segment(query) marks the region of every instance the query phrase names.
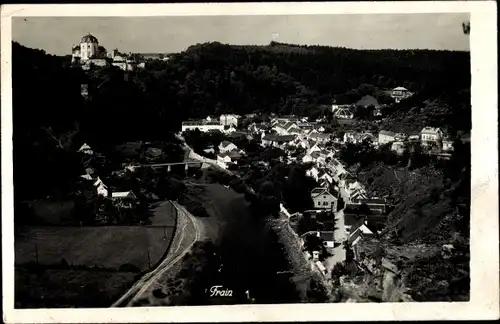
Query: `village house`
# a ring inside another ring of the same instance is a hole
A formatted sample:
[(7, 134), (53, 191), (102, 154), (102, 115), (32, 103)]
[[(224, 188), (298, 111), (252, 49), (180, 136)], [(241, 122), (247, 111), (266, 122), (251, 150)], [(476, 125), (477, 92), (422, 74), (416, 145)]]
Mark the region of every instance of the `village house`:
[(444, 138), (442, 141), (442, 150), (445, 151), (452, 151), (454, 150), (453, 141), (452, 141), (448, 138)]
[(132, 192), (134, 191), (127, 191), (123, 192), (112, 192), (111, 197), (111, 199), (119, 202), (119, 207), (124, 208), (133, 208), (137, 202), (137, 196)]
[(274, 130), (280, 135), (288, 135), (292, 133), (300, 134), (302, 131), (297, 125), (295, 122), (287, 121), (278, 121), (275, 125), (274, 123), (273, 130)]
[(236, 145), (228, 141), (223, 141), (219, 144), (218, 149), (219, 147), (219, 152), (222, 153), (233, 151), (238, 149)]
[(379, 133), (378, 138), (378, 144), (381, 145), (382, 145), (393, 142), (395, 139), (395, 133), (394, 133), (390, 131), (381, 130)]
[(338, 105), (334, 104), (333, 103), (332, 108), (333, 117), (340, 119), (353, 119), (354, 115), (352, 111), (352, 105)]
[(322, 150), (322, 149), (319, 144), (316, 143), (310, 147), (307, 151), (307, 154), (310, 154), (314, 152), (321, 152)]
[(93, 180), (93, 178), (90, 174), (86, 173), (86, 174), (80, 176), (80, 178), (84, 179), (85, 180)]
[(404, 133), (395, 133), (394, 136), (394, 140), (396, 141), (400, 141), (402, 142), (407, 141), (408, 137), (408, 135)]
[(361, 238), (370, 238), (375, 236), (374, 231), (369, 228), (368, 223), (365, 217), (363, 217), (360, 219), (355, 223), (347, 228), (346, 229), (348, 233), (350, 239), (353, 235), (352, 241), (354, 241), (357, 239), (356, 234), (357, 231), (361, 234)]
[(222, 125), (218, 122), (211, 121), (211, 117), (210, 120), (185, 121), (182, 123), (181, 130), (183, 132), (190, 130), (194, 130), (198, 129), (202, 132), (207, 132), (212, 130), (216, 130), (222, 132), (224, 131), (224, 125)]
[(405, 146), (404, 142), (400, 141), (394, 141), (391, 146), (391, 150), (395, 152), (396, 154), (400, 155), (404, 153), (405, 149), (406, 146)]
[(371, 212), (376, 213), (385, 214), (387, 210), (387, 203), (385, 199), (381, 198), (353, 198), (347, 205), (346, 203), (346, 208), (351, 208), (355, 209), (360, 207), (362, 205), (366, 205)]
[(430, 127), (424, 127), (420, 133), (421, 143), (423, 146), (427, 146), (438, 145), (439, 147), (439, 144), (443, 137), (443, 133), (441, 129), (440, 128)]
[(355, 131), (346, 131), (343, 136), (343, 143), (355, 143), (357, 132)]
[(294, 142), (296, 137), (296, 135), (283, 135), (271, 134), (267, 134), (262, 138), (261, 145), (264, 146), (271, 146), (275, 147), (282, 148), (286, 147), (287, 145), (294, 146)]
[(408, 138), (408, 142), (413, 143), (419, 142), (420, 140), (420, 135), (418, 134), (412, 134), (414, 135), (409, 135)]
[(357, 181), (353, 179), (344, 179), (339, 181), (339, 184), (340, 194), (343, 200), (347, 203), (348, 203), (353, 199), (364, 198), (366, 197), (366, 193), (365, 189), (363, 185)]
[(322, 182), (323, 186), (321, 187), (328, 187), (332, 185), (333, 183), (333, 177), (325, 170), (324, 170), (320, 172), (318, 176), (318, 180)]
[(238, 125), (238, 121), (240, 117), (240, 116), (232, 114), (224, 114), (219, 117), (220, 124), (226, 126), (232, 126), (237, 127)]
[(321, 155), (319, 151), (313, 151), (313, 152), (305, 154), (303, 158), (302, 159), (302, 163), (311, 163), (309, 162), (317, 163), (319, 158), (321, 157)]
[(332, 134), (328, 133), (324, 133), (316, 132), (318, 133), (313, 133), (309, 135), (309, 138), (317, 142), (318, 143), (325, 143), (329, 142), (332, 136)]
[(203, 151), (204, 153), (209, 154), (215, 154), (215, 151), (213, 147), (207, 147), (209, 148), (205, 148)]
[(403, 99), (407, 98), (413, 95), (409, 90), (403, 87), (397, 87), (391, 90), (391, 97), (396, 101), (394, 102), (398, 103)]
[(233, 151), (228, 151), (230, 152), (219, 153), (217, 156), (217, 161), (216, 163), (221, 167), (225, 169), (226, 169), (232, 164), (237, 164), (237, 161), (241, 158), (241, 154), (239, 152)]
[(299, 120), (299, 118), (297, 116), (293, 115), (285, 115), (281, 116), (275, 117), (272, 119), (278, 121), (282, 121), (289, 122), (287, 121), (298, 122)]
[(316, 180), (316, 181), (318, 180), (318, 176), (320, 173), (320, 172), (317, 167), (314, 166), (312, 167), (306, 171), (306, 175)]
[(301, 148), (303, 149), (305, 149), (309, 148), (309, 143), (307, 139), (297, 136), (294, 142), (296, 146)]
[(105, 185), (99, 177), (98, 177), (95, 183), (94, 182), (94, 187), (96, 187), (97, 194), (100, 196), (110, 198), (111, 196), (111, 190), (109, 190), (107, 185)]
[(80, 148), (78, 151), (78, 152), (89, 155), (93, 155), (94, 153), (90, 146), (86, 143), (84, 143)]
[(297, 127), (300, 128), (303, 133), (308, 133), (306, 132), (310, 131), (314, 129), (314, 123), (302, 122), (297, 124)]
[(323, 209), (327, 210), (336, 211), (337, 209), (337, 204), (338, 198), (333, 194), (326, 188), (316, 188), (311, 191), (311, 197), (313, 201), (315, 210), (316, 209)]
[(317, 237), (318, 237), (324, 241), (324, 245), (328, 248), (334, 248), (335, 244), (334, 237), (334, 232), (332, 231), (317, 231)]
[(332, 172), (332, 176), (335, 181), (338, 182), (343, 179), (349, 174), (347, 170), (344, 167), (337, 159), (334, 158), (330, 160), (330, 161), (327, 165), (327, 166)]

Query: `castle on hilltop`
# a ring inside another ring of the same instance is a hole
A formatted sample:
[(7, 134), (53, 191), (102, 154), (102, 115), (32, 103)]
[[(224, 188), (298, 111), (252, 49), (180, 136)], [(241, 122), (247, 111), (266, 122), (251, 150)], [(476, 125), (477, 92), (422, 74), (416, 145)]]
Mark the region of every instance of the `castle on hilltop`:
[(80, 44), (72, 47), (72, 64), (79, 64), (84, 69), (89, 69), (91, 65), (100, 66), (107, 66), (111, 65), (116, 66), (125, 71), (131, 71), (137, 68), (144, 67), (144, 62), (139, 62), (133, 58), (131, 54), (126, 54), (120, 53), (117, 48), (108, 53), (105, 47), (101, 46), (97, 38), (89, 33), (81, 38)]

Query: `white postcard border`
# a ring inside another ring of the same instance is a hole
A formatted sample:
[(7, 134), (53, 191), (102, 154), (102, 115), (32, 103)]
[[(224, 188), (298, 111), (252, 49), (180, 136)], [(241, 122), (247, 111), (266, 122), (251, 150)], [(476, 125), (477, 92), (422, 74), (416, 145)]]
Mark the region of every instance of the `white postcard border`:
[[(496, 3), (491, 1), (455, 1), (430, 2), (293, 3), (170, 4), (70, 5), (12, 5), (2, 6), (1, 17), (1, 74), (2, 126), (1, 130), (2, 160), (2, 240), (3, 321), (9, 323), (86, 323), (103, 322), (110, 323), (143, 322), (211, 322), (246, 321), (314, 321), (395, 320), (494, 319), (499, 317), (498, 210), (497, 97), (497, 70)], [(471, 247), (471, 302), (457, 303), (367, 303), (268, 305), (180, 307), (149, 308), (87, 309), (55, 309), (13, 310), (14, 282), (12, 140), (11, 45), (11, 17), (60, 16), (120, 16), (247, 15), (365, 14), (388, 13), (433, 13), (438, 12), (470, 12), (471, 26), (470, 39), (472, 79), (471, 98), (473, 107), (471, 141), (472, 152)]]

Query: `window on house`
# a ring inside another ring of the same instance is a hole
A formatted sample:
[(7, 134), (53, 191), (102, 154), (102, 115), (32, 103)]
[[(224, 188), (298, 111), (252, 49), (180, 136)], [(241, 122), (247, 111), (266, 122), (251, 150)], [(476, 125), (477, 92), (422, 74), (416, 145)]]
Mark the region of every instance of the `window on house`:
[(321, 206), (321, 202), (319, 200), (317, 203), (318, 206)]
[(323, 204), (324, 206), (328, 206), (328, 202), (326, 201), (324, 201)]

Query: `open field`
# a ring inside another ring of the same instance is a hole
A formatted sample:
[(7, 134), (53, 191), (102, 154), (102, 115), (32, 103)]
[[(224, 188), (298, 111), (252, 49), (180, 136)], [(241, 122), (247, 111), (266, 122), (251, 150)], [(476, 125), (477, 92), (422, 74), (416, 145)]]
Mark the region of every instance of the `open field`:
[(126, 272), (117, 272), (97, 270), (49, 269), (42, 271), (35, 271), (24, 266), (16, 266), (15, 271), (15, 308), (50, 308), (85, 307), (109, 307), (135, 280), (136, 273)]
[[(22, 264), (36, 261), (36, 256), (38, 252), (38, 263), (43, 264), (52, 264), (59, 263), (63, 258), (71, 265), (98, 266), (117, 269), (124, 264), (131, 264), (139, 269), (144, 270), (158, 262), (168, 249), (174, 228), (170, 227), (113, 226), (115, 227), (32, 227), (23, 229), (15, 239), (15, 264)], [(150, 259), (148, 261), (148, 250)]]

